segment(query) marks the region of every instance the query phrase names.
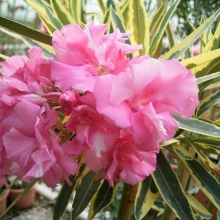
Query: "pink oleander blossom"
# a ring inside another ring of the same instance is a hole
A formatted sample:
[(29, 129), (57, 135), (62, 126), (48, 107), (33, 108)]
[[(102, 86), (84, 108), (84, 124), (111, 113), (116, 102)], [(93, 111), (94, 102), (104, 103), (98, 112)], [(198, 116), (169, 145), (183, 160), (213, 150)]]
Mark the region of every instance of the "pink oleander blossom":
[(33, 103), (40, 104), (46, 102), (46, 100), (43, 96), (46, 92), (50, 91), (53, 85), (50, 79), (50, 70), (51, 60), (44, 59), (42, 48), (34, 47), (28, 51), (29, 57), (21, 56), (13, 56), (8, 59), (3, 63), (2, 70), (2, 77), (0, 77), (0, 100), (10, 106), (11, 106), (23, 100), (26, 100)]
[(93, 91), (93, 87), (95, 82), (98, 77), (107, 74), (114, 74), (116, 75), (125, 70), (129, 65), (129, 59), (126, 58), (125, 55), (141, 49), (141, 46), (134, 47), (125, 43), (128, 34), (122, 33), (117, 29), (113, 33), (105, 35), (107, 25), (86, 26), (86, 29), (81, 29), (78, 25), (73, 24), (65, 26), (60, 30), (54, 32), (53, 37), (53, 45), (56, 52), (56, 60), (52, 64), (52, 78), (54, 81), (56, 86), (62, 90), (73, 89), (84, 91)]
[[(140, 138), (144, 141), (144, 133), (140, 131), (145, 129), (147, 133), (158, 142), (167, 140), (173, 136), (178, 124), (171, 116), (171, 114), (179, 114), (189, 118), (192, 115), (198, 103), (198, 90), (195, 78), (190, 71), (189, 71), (176, 60), (157, 60), (146, 56), (146, 60), (140, 62), (136, 61), (126, 72), (122, 72), (118, 76), (108, 75), (102, 77), (98, 79), (95, 85), (94, 92), (98, 112), (108, 117), (115, 122), (116, 125), (124, 129), (135, 136)], [(138, 120), (141, 124), (137, 125), (142, 129), (136, 129)], [(145, 142), (148, 138), (145, 134)]]
[(118, 139), (110, 149), (110, 150), (102, 154), (101, 158), (94, 155), (92, 151), (88, 150), (85, 154), (85, 160), (86, 164), (90, 167), (90, 169), (96, 172), (102, 173), (102, 177), (108, 181), (110, 186), (114, 187), (114, 184), (119, 182), (120, 180), (126, 183), (133, 185), (142, 181), (153, 172), (156, 168), (156, 153), (158, 153), (159, 149), (156, 151), (148, 151), (140, 150), (136, 144), (135, 144), (130, 136), (125, 136)]
[(101, 152), (106, 152), (113, 144), (117, 139), (119, 137), (119, 133), (120, 129), (117, 127), (107, 118), (100, 114), (94, 109), (86, 105), (82, 105), (76, 108), (75, 108), (73, 113), (71, 117), (66, 124), (68, 131), (71, 131), (76, 133), (76, 137), (75, 137), (79, 142), (85, 146), (84, 149), (89, 148), (94, 152), (97, 157), (101, 157)]
[[(77, 170), (77, 164), (72, 156), (65, 155), (64, 152), (59, 144), (59, 140), (56, 136), (52, 129), (56, 122), (57, 118), (57, 112), (45, 104), (41, 107), (35, 104), (23, 101), (15, 105), (9, 117), (2, 120), (2, 124), (4, 131), (3, 138), (3, 145), (6, 150), (6, 157), (13, 162), (10, 168), (12, 173), (21, 177), (25, 181), (29, 181), (33, 178), (40, 178), (45, 181), (46, 184), (51, 187), (55, 187), (63, 178), (70, 183), (68, 177), (70, 175), (74, 175)], [(51, 178), (47, 179), (49, 175)]]

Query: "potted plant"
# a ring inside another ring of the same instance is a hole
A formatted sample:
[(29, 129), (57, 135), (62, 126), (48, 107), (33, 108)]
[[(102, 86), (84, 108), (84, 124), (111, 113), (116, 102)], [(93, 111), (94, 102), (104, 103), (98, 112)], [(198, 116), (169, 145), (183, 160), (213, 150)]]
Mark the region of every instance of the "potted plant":
[[(25, 194), (21, 195), (23, 193), (25, 189), (29, 187), (29, 183), (24, 182), (20, 180), (19, 180), (15, 182), (10, 189), (9, 195), (9, 199), (10, 203), (13, 203), (14, 201), (14, 207), (20, 209), (28, 208), (29, 207), (33, 205), (35, 201), (35, 197), (36, 193), (35, 185), (30, 188)], [(14, 178), (13, 176), (9, 178), (9, 182), (12, 182), (10, 181)], [(18, 198), (19, 197), (21, 198)]]

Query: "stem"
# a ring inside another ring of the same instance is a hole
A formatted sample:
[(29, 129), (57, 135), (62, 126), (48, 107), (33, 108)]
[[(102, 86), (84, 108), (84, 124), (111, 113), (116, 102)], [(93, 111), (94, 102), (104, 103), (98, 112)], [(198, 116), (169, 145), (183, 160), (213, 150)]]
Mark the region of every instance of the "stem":
[(124, 183), (124, 185), (122, 197), (118, 213), (118, 220), (129, 220), (131, 215), (132, 210), (135, 200), (138, 187), (138, 184), (134, 185), (133, 186), (128, 184)]

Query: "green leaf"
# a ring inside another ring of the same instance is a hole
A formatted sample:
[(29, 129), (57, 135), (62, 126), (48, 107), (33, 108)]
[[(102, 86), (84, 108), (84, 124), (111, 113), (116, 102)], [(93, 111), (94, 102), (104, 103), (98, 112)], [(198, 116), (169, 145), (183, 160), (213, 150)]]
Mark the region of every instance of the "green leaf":
[(105, 14), (106, 8), (106, 4), (104, 0), (98, 0), (98, 3), (101, 10), (103, 14)]
[(198, 107), (197, 108), (197, 114), (196, 112), (197, 117), (199, 117), (212, 107), (219, 102), (220, 96), (220, 91), (218, 91), (210, 95), (201, 101)]
[(216, 79), (218, 77), (220, 77), (220, 72), (216, 72), (216, 73), (209, 74), (209, 75), (197, 78), (197, 83), (198, 85), (202, 83), (207, 82), (211, 80)]
[(70, 199), (71, 199), (73, 191), (74, 191), (76, 181), (75, 180), (75, 176), (71, 176), (70, 179), (72, 186), (69, 186), (67, 182), (66, 181), (64, 182), (57, 198), (56, 197), (56, 202), (53, 211), (53, 220), (58, 220), (62, 219), (62, 218), (65, 213), (65, 211), (68, 205)]
[(176, 120), (180, 122), (179, 128), (192, 132), (196, 133), (213, 137), (219, 137), (220, 135), (220, 128), (216, 126), (206, 122), (200, 120), (194, 119), (193, 118), (187, 119), (178, 115), (173, 115), (173, 116)]
[(155, 201), (158, 196), (159, 192), (153, 181), (152, 177), (150, 176), (149, 176), (139, 184), (134, 207), (134, 212), (136, 219), (142, 219), (148, 212), (151, 208)]
[(145, 8), (142, 0), (131, 0), (130, 3), (129, 8), (130, 24), (131, 34), (132, 32), (131, 40), (133, 45), (140, 44), (144, 45), (143, 46), (143, 49), (140, 51), (140, 55), (143, 55), (148, 54), (149, 48), (149, 25), (147, 16)]
[(171, 145), (175, 153), (179, 156), (186, 160), (192, 160), (193, 158), (191, 154), (184, 148), (180, 145), (175, 143)]
[(217, 179), (212, 175), (195, 159), (193, 160), (182, 160), (182, 161), (194, 180), (195, 180), (197, 184), (204, 193), (217, 208), (220, 209), (220, 185)]
[(188, 36), (184, 39), (181, 43), (174, 47), (168, 52), (163, 56), (163, 59), (168, 59), (179, 58), (180, 55), (195, 42), (195, 40), (199, 38), (205, 30), (210, 27), (215, 20), (216, 20), (220, 13), (220, 9), (219, 9), (210, 17), (200, 26)]
[(192, 220), (195, 219), (192, 212), (190, 205), (188, 201), (180, 183), (170, 165), (162, 153), (157, 154), (157, 167), (156, 171), (152, 174), (152, 176), (157, 187), (163, 197), (163, 198), (169, 206), (180, 219), (188, 220)]
[(49, 7), (51, 6), (47, 3), (46, 2), (44, 3), (40, 0), (24, 0), (27, 4), (34, 8), (35, 11), (44, 16), (47, 16), (46, 11), (44, 5), (45, 4), (47, 4), (48, 8)]
[(50, 45), (52, 45), (52, 37), (46, 34), (36, 30), (30, 28), (26, 26), (11, 20), (0, 16), (0, 26), (18, 34), (19, 34), (32, 39), (40, 42), (43, 43)]
[(210, 219), (212, 218), (212, 214), (200, 203), (191, 195), (189, 194), (187, 194), (187, 198), (190, 204), (196, 212), (201, 218)]
[(89, 171), (81, 180), (78, 184), (76, 191), (75, 197), (72, 206), (72, 219), (77, 219), (77, 218), (81, 212), (85, 211), (84, 210), (88, 205), (99, 188), (101, 184), (101, 181), (100, 181), (96, 183), (93, 182), (93, 177), (95, 173), (91, 171)]
[[(198, 76), (198, 72), (203, 70), (209, 66), (213, 66), (212, 62), (214, 61), (215, 62), (219, 60), (219, 57), (220, 49), (209, 52), (201, 54), (197, 56), (186, 59), (180, 62), (186, 67), (186, 68), (191, 70), (193, 72), (191, 73), (196, 73)], [(207, 76), (207, 73), (206, 74)]]
[(112, 20), (113, 25), (114, 23), (113, 27), (114, 29), (119, 28), (119, 29), (121, 32), (125, 32), (125, 26), (118, 15), (117, 14), (115, 10), (110, 6), (109, 8)]
[(165, 4), (161, 4), (161, 5), (153, 15), (149, 21), (149, 25), (150, 33), (154, 33), (154, 29), (158, 26), (162, 19), (162, 18), (164, 15)]
[(156, 51), (157, 48), (163, 36), (167, 26), (169, 23), (170, 19), (174, 13), (176, 8), (180, 1), (181, 0), (177, 0), (172, 4), (164, 16), (160, 24), (157, 29), (150, 45), (149, 54), (151, 56), (153, 56)]
[(117, 187), (115, 186), (114, 188), (109, 186), (109, 185), (108, 181), (104, 180), (101, 186), (98, 191), (93, 198), (90, 207), (88, 217), (88, 219), (93, 219), (98, 212), (99, 212), (110, 204), (113, 199), (114, 198)]
[(171, 28), (170, 22), (167, 26), (166, 31), (167, 36), (169, 44), (169, 48), (173, 48), (171, 47), (175, 46), (175, 41), (172, 29)]
[(76, 23), (75, 21), (68, 10), (67, 10), (59, 0), (50, 0), (50, 1), (52, 8), (53, 12), (59, 20), (63, 25), (74, 23)]
[(82, 0), (70, 0), (70, 10), (72, 15), (73, 15), (75, 22), (79, 25), (83, 24), (81, 23), (86, 23), (85, 19), (84, 15), (85, 17), (84, 1)]

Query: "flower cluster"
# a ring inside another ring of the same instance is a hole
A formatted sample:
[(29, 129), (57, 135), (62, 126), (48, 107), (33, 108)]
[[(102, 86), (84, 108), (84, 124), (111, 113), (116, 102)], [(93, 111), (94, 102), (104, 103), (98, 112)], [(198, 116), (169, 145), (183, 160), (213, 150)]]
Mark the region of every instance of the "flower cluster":
[(4, 62), (0, 79), (0, 181), (4, 179), (5, 175), (15, 174), (27, 182), (34, 178), (41, 178), (48, 186), (53, 187), (64, 179), (70, 184), (69, 177), (77, 172), (79, 158), (84, 157), (84, 161), (91, 170), (97, 173), (95, 179), (106, 179), (112, 187), (120, 180), (130, 184), (135, 184), (141, 181), (153, 172), (156, 168), (156, 154), (160, 151), (159, 144), (172, 138), (178, 125), (172, 114), (178, 114), (188, 117), (192, 115), (198, 103), (198, 89), (196, 85), (196, 78), (183, 66), (176, 60), (159, 60), (146, 56), (131, 58), (127, 56), (141, 49), (141, 46), (132, 46), (126, 43), (128, 34), (122, 33), (117, 29), (112, 34), (105, 34), (106, 25), (88, 25), (83, 29), (73, 23), (54, 32), (52, 41), (56, 56), (49, 58), (44, 57), (42, 48), (34, 47), (28, 51), (29, 57), (23, 56), (13, 56)]

